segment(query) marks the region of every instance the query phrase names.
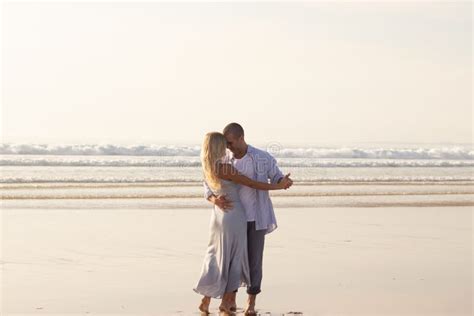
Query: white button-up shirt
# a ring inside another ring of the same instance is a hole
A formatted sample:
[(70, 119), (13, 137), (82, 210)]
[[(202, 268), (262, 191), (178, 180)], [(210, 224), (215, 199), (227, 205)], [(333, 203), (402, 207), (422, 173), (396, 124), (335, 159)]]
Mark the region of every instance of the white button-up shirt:
[[(251, 159), (255, 174), (253, 180), (260, 182), (269, 182), (275, 184), (284, 176), (276, 164), (276, 159), (267, 152), (256, 148), (248, 144), (247, 156), (248, 154)], [(273, 207), (268, 190), (256, 190), (256, 210), (255, 214), (256, 230), (266, 230), (266, 235), (277, 228), (277, 223)], [(205, 192), (204, 195), (207, 200), (213, 193), (212, 191), (205, 181), (203, 183)], [(233, 154), (229, 154), (231, 159), (233, 158)]]

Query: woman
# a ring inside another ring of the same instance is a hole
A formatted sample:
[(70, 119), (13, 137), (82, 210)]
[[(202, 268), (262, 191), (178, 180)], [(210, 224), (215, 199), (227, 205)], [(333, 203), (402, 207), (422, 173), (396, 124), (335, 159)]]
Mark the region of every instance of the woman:
[(201, 159), (205, 180), (212, 189), (216, 195), (228, 195), (225, 197), (233, 202), (232, 208), (225, 211), (215, 206), (210, 220), (210, 240), (206, 251), (199, 281), (193, 290), (198, 293), (204, 295), (199, 308), (201, 312), (209, 313), (209, 306), (211, 297), (222, 299), (222, 303), (219, 307), (220, 311), (232, 313), (230, 302), (234, 291), (243, 286), (250, 286), (250, 279), (247, 248), (247, 222), (244, 208), (239, 197), (239, 185), (245, 185), (260, 190), (271, 190), (284, 189), (289, 179), (285, 178), (277, 184), (272, 184), (255, 181), (239, 173), (231, 164), (223, 163), (226, 153), (227, 144), (224, 135), (218, 132), (206, 133), (201, 152)]

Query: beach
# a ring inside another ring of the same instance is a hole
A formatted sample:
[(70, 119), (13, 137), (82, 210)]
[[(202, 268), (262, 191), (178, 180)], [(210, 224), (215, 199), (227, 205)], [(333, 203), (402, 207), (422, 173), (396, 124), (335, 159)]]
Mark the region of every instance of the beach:
[[(248, 218), (260, 220), (254, 227), (267, 228), (273, 224), (272, 205), (278, 228), (266, 236), (263, 251), (263, 281), (255, 304), (259, 316), (473, 316), (474, 146), (472, 128), (472, 1), (144, 1), (5, 1), (0, 7), (2, 19), (2, 76), (0, 164), (0, 316), (118, 316), (195, 316), (202, 299), (194, 290), (206, 266), (204, 258), (225, 277), (234, 269), (243, 245), (235, 241), (245, 237), (245, 222), (227, 224), (233, 216), (222, 219), (208, 200), (204, 185), (207, 181), (216, 196), (224, 193)], [(258, 287), (259, 275), (260, 239), (250, 239), (250, 283)], [(233, 244), (228, 272), (219, 243), (209, 242), (211, 214), (219, 219), (213, 227), (224, 244)], [(245, 188), (219, 191), (212, 173)], [(236, 314), (242, 316), (247, 300), (246, 288), (239, 288)], [(231, 163), (239, 172), (263, 185), (232, 175), (222, 163)], [(211, 300), (211, 315), (218, 315), (219, 300)], [(231, 289), (234, 275), (218, 279)], [(248, 188), (270, 188), (269, 197)], [(273, 190), (291, 184), (287, 189)]]
[[(69, 146), (2, 144), (0, 150), (1, 268), (1, 315), (197, 315), (200, 298), (193, 290), (200, 274), (209, 235), (209, 221), (213, 207), (204, 198), (198, 146), (131, 146), (78, 144)], [(474, 187), (472, 146), (431, 145), (427, 146), (409, 144), (397, 147), (374, 144), (370, 146), (294, 147), (284, 148), (274, 154), (283, 173), (290, 173), (295, 184), (288, 190), (270, 192), (279, 227), (265, 238), (262, 291), (256, 299), (259, 315), (346, 315), (375, 316), (472, 315), (472, 259)], [(237, 300), (240, 313), (245, 306), (246, 298), (245, 288), (240, 288)], [(211, 301), (211, 310), (215, 316), (220, 301)]]
[[(307, 315), (472, 315), (472, 273), (473, 207), (308, 207), (304, 208), (278, 208), (276, 212), (279, 227), (266, 237), (262, 291), (257, 300), (258, 313), (262, 315), (291, 315), (298, 312)], [(145, 209), (2, 209), (2, 315), (196, 315), (200, 296), (191, 291), (199, 275), (208, 237), (210, 207), (201, 208)], [(241, 287), (237, 299), (239, 310), (245, 306), (246, 291)], [(216, 314), (219, 301), (213, 299), (210, 310)]]

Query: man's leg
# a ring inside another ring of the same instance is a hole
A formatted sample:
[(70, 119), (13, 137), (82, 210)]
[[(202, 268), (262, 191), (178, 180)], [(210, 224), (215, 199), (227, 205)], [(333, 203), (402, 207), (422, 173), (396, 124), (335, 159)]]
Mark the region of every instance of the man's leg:
[(247, 288), (247, 292), (249, 295), (247, 312), (253, 312), (254, 310), (256, 295), (261, 292), (261, 285), (263, 274), (262, 268), (263, 266), (263, 256), (265, 236), (265, 230), (255, 230), (255, 221), (247, 223), (248, 255), (250, 272), (250, 276), (251, 286)]

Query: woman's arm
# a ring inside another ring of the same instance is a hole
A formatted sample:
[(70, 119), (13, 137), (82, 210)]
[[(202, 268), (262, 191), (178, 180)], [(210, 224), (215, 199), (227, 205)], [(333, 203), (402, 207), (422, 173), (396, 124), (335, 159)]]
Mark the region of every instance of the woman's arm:
[(230, 164), (220, 164), (217, 172), (217, 176), (222, 179), (229, 180), (234, 182), (240, 184), (256, 189), (261, 190), (275, 190), (284, 189), (288, 181), (288, 177), (285, 177), (278, 183), (273, 184), (269, 183), (255, 181), (245, 176), (240, 173)]

